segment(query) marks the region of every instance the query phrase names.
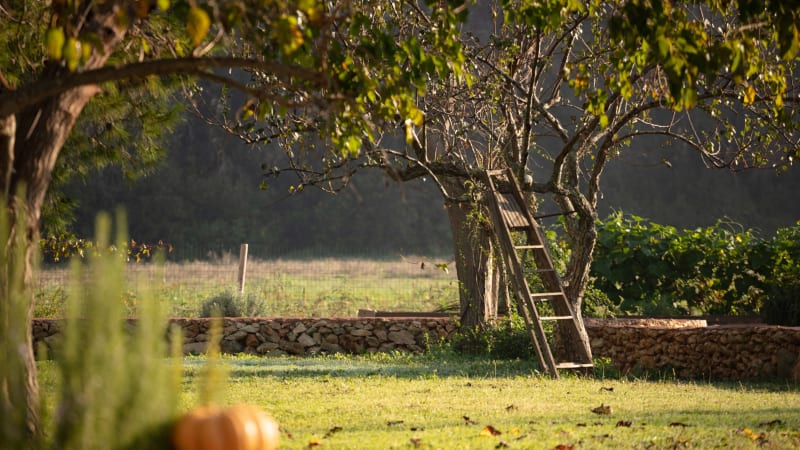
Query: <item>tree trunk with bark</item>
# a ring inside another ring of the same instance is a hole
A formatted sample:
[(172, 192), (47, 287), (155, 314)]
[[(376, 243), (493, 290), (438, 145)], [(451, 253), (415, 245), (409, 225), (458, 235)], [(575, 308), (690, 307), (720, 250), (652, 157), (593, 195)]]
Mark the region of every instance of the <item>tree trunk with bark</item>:
[[(95, 85), (71, 90), (43, 102), (15, 117), (11, 116), (0, 119), (6, 130), (10, 129), (10, 123), (16, 123), (15, 137), (10, 138), (4, 134), (1, 142), (3, 146), (0, 172), (4, 175), (3, 184), (5, 188), (6, 206), (10, 214), (11, 237), (5, 249), (8, 255), (14, 254), (15, 245), (25, 244), (24, 261), (11, 261), (22, 265), (23, 286), (32, 287), (33, 273), (39, 236), (39, 223), (41, 210), (57, 158), (78, 117), (86, 104), (99, 91)], [(20, 343), (20, 352), (15, 355), (21, 359), (20, 366), (24, 368), (27, 411), (26, 429), (34, 436), (39, 430), (38, 409), (40, 405), (31, 330), (34, 306), (32, 297), (27, 308), (26, 333), (25, 341)], [(25, 229), (19, 230), (15, 224), (21, 224)], [(22, 220), (15, 220), (21, 215)]]
[(497, 316), (500, 280), (498, 267), (493, 258), (492, 242), (490, 233), (486, 226), (475, 218), (474, 209), (475, 205), (468, 202), (447, 204), (447, 210), (453, 236), (457, 274), (459, 282), (460, 323), (463, 328), (483, 327), (488, 323), (493, 323)]

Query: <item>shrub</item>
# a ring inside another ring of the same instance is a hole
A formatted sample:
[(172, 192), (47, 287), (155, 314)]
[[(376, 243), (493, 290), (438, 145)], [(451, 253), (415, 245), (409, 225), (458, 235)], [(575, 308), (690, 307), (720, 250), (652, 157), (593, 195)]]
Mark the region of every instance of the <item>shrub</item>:
[(488, 324), (481, 328), (474, 328), (459, 331), (451, 341), (454, 350), (461, 353), (476, 355), (487, 355), (496, 359), (532, 359), (536, 354), (529, 334), (522, 318), (517, 315), (513, 314), (508, 318), (499, 320), (494, 324)]
[(251, 317), (266, 316), (268, 311), (267, 301), (262, 297), (252, 294), (240, 294), (228, 291), (224, 291), (215, 295), (204, 302), (201, 309), (200, 317), (213, 317), (221, 315), (223, 317)]
[[(800, 225), (779, 230), (771, 240), (761, 239), (752, 231), (726, 221), (720, 221), (710, 227), (679, 231), (673, 227), (656, 224), (640, 217), (623, 215), (618, 213), (598, 224), (598, 240), (592, 267), (592, 276), (595, 280), (594, 286), (607, 295), (610, 304), (601, 305), (615, 313), (661, 315), (720, 314), (732, 315), (753, 314), (773, 308), (777, 310), (789, 308), (788, 304), (767, 306), (765, 302), (789, 302), (796, 289), (793, 285), (800, 271)], [(587, 310), (597, 307), (594, 301), (587, 302)]]

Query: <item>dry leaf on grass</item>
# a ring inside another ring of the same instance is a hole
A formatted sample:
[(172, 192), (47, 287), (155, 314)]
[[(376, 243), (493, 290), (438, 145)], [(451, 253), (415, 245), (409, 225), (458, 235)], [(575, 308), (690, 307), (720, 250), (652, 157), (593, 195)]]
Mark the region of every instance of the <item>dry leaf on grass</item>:
[(487, 425), (480, 433), (481, 436), (497, 436), (502, 434), (501, 432), (490, 425)]
[(575, 446), (571, 445), (560, 444), (553, 448), (555, 449), (552, 450), (574, 450)]
[(470, 419), (471, 418), (465, 415), (466, 416), (462, 416), (462, 418), (465, 422), (465, 424), (470, 425), (475, 425), (478, 423)]
[(612, 409), (610, 405), (609, 406), (602, 404), (600, 406), (592, 409), (591, 408), (591, 412), (602, 415), (609, 415), (612, 413)]
[(616, 427), (630, 427), (632, 426), (632, 422), (631, 421), (627, 421), (621, 420), (616, 423)]

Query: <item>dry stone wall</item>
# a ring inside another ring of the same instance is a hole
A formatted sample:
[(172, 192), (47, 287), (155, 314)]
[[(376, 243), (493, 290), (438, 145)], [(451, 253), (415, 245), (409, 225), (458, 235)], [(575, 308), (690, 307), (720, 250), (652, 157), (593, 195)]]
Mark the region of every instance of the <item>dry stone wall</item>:
[(623, 373), (635, 373), (641, 370), (659, 370), (672, 373), (681, 378), (697, 378), (717, 380), (784, 379), (800, 382), (800, 328), (759, 325), (731, 325), (725, 326), (669, 328), (658, 328), (634, 326), (617, 327), (607, 326), (587, 326), (594, 357), (606, 357)]
[[(404, 319), (373, 318), (369, 319), (302, 319), (280, 318), (269, 319), (251, 318), (224, 318), (223, 323), (222, 338), (220, 344), (221, 350), (226, 353), (245, 353), (263, 355), (303, 355), (321, 353), (368, 353), (398, 351), (421, 352), (430, 345), (449, 339), (457, 328), (448, 318)], [(178, 325), (183, 331), (184, 340), (183, 349), (186, 354), (203, 353), (208, 345), (211, 319), (173, 319), (172, 323)], [(61, 320), (35, 319), (33, 326), (34, 341), (46, 343), (51, 348), (60, 338)]]
[[(641, 370), (660, 370), (684, 378), (698, 378), (720, 380), (783, 379), (800, 383), (800, 328), (752, 325), (706, 326), (704, 322), (690, 321), (619, 323), (587, 320), (587, 328), (594, 356), (609, 358), (612, 365), (623, 373), (636, 373)], [(430, 344), (449, 339), (456, 330), (455, 323), (446, 318), (279, 319), (225, 318), (223, 324), (222, 351), (229, 353), (246, 353), (262, 355), (303, 355), (321, 353), (352, 353), (400, 351), (420, 352)], [(208, 344), (210, 319), (174, 319), (173, 323), (183, 328), (185, 353), (202, 353)], [(35, 319), (33, 326), (34, 340), (52, 347), (60, 340), (61, 320)]]

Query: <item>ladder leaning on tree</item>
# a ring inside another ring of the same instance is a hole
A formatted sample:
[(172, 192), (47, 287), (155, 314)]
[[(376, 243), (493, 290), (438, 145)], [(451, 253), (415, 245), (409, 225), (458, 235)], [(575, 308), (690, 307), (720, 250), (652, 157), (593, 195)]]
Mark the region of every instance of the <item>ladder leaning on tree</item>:
[[(530, 211), (512, 171), (507, 170), (486, 170), (485, 181), (488, 191), (487, 200), (491, 222), (496, 232), (505, 264), (513, 290), (518, 312), (523, 318), (533, 343), (541, 368), (557, 379), (559, 369), (579, 369), (587, 371), (593, 368), (591, 353), (587, 343), (581, 340), (576, 316), (564, 292), (561, 280), (554, 267), (540, 228)], [(557, 328), (564, 335), (568, 335), (573, 342), (580, 342), (572, 357), (554, 356), (550, 341)], [(531, 274), (536, 285), (541, 288), (541, 292), (532, 292), (527, 277)]]

